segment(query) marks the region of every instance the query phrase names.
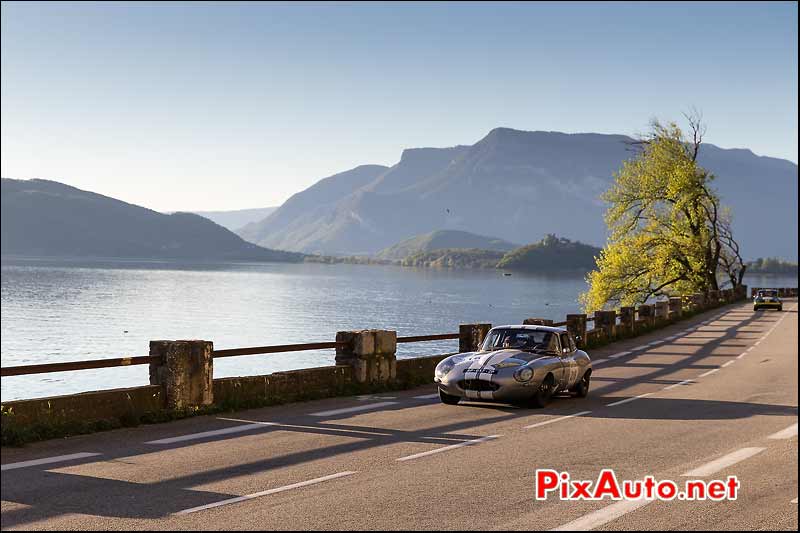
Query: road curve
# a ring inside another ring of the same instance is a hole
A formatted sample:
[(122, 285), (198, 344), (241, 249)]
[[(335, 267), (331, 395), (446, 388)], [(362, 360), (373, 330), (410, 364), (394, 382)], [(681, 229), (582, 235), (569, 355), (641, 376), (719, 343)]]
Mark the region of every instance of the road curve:
[[(402, 392), (300, 403), (38, 443), (19, 449), (2, 448), (2, 529), (9, 529), (470, 529), (797, 529), (797, 417), (798, 377), (797, 300), (786, 300), (784, 312), (753, 312), (750, 304), (739, 304), (712, 311), (654, 333), (591, 352), (596, 365), (589, 398), (558, 398), (546, 409), (522, 409), (496, 404), (463, 403), (455, 407), (439, 404), (432, 386)], [(658, 479), (719, 478), (737, 474), (741, 487), (737, 501), (668, 501), (641, 502), (534, 500), (534, 471), (539, 467), (569, 472), (573, 479), (595, 479), (602, 468), (613, 468), (620, 479), (638, 479), (650, 474)]]

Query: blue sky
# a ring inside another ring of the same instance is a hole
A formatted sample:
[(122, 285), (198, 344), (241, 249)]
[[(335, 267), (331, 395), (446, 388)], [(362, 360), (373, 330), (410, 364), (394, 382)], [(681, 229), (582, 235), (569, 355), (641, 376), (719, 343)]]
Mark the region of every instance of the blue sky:
[(404, 147), (471, 145), (497, 125), (521, 129), (634, 134), (645, 129), (650, 118), (676, 119), (691, 106), (701, 109), (708, 126), (707, 141), (726, 148), (739, 147), (797, 162), (798, 101), (797, 6), (794, 2), (760, 3), (339, 3), (335, 4), (243, 3), (2, 3), (2, 176), (53, 179), (160, 210), (231, 209), (275, 205), (323, 177), (365, 163), (395, 164)]

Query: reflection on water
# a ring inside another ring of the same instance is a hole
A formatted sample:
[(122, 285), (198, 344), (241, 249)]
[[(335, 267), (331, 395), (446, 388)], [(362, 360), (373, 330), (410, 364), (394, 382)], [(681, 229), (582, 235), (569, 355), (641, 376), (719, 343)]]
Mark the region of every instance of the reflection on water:
[[(339, 330), (370, 328), (396, 329), (399, 336), (455, 332), (461, 322), (517, 323), (528, 316), (562, 320), (566, 313), (578, 311), (577, 295), (586, 288), (582, 274), (504, 276), (496, 271), (419, 269), (353, 265), (180, 263), (157, 261), (16, 260), (2, 259), (2, 331), (0, 346), (3, 366), (86, 359), (147, 355), (149, 340), (199, 338), (213, 341), (217, 349), (275, 344), (332, 341)], [(2, 400), (29, 398), (108, 388), (147, 384), (147, 366), (2, 378)], [(333, 364), (333, 352), (326, 351), (234, 357), (215, 361), (215, 377), (254, 375), (284, 370)], [(398, 347), (398, 357), (455, 351), (457, 341), (403, 344)], [(796, 280), (768, 279), (774, 283), (796, 286)]]

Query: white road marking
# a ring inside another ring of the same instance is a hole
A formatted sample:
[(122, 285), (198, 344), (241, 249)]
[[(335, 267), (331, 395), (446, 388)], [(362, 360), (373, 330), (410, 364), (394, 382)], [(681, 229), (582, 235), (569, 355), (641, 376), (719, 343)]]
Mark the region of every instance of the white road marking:
[(647, 346), (654, 346), (662, 343), (664, 341), (660, 340), (656, 340), (658, 341), (654, 341), (647, 343)]
[(693, 379), (687, 379), (677, 383), (673, 384), (666, 387), (662, 390), (668, 390), (693, 382)]
[(730, 360), (728, 361), (722, 365), (722, 368), (729, 366), (735, 362), (735, 360)]
[(425, 395), (415, 396), (412, 398), (421, 400), (428, 399), (437, 399), (439, 398), (439, 394), (437, 391), (437, 393)]
[(640, 499), (638, 500), (625, 500), (614, 503), (552, 530), (553, 531), (588, 531), (604, 525), (626, 514), (644, 506), (652, 502), (653, 500)]
[(743, 448), (700, 466), (683, 474), (684, 477), (703, 477), (711, 475), (751, 457), (765, 450), (767, 448), (759, 447), (750, 447), (748, 448)]
[(451, 445), (436, 449), (411, 455), (396, 459), (396, 461), (407, 461), (455, 449), (480, 443), (499, 438), (502, 435), (492, 435)]
[(798, 435), (798, 423), (796, 423), (784, 429), (769, 436), (768, 438), (776, 440), (779, 439), (789, 439)]
[(57, 456), (20, 462), (5, 464), (0, 467), (0, 471), (5, 471), (28, 467), (74, 460), (102, 455), (99, 453), (82, 452), (73, 454)]
[(619, 353), (611, 355), (607, 358), (611, 359), (614, 359), (628, 355), (632, 353), (631, 351), (624, 351)]
[(742, 359), (747, 353), (747, 351), (744, 352), (737, 356), (737, 359)]
[(630, 350), (634, 351), (637, 351), (646, 349), (649, 346), (647, 345), (642, 345), (635, 347)]
[(795, 499), (791, 500), (791, 502), (789, 503), (798, 504), (798, 498), (796, 497)]
[(651, 392), (632, 397), (622, 400), (608, 404), (606, 404), (607, 407), (616, 406), (631, 402), (641, 398), (643, 398), (651, 395), (655, 393)]
[(399, 402), (389, 401), (380, 402), (347, 408), (338, 409), (313, 413), (309, 416), (323, 417), (356, 412), (375, 409), (397, 404)]
[(569, 419), (574, 417), (578, 417), (592, 412), (587, 410), (557, 418), (530, 425), (524, 427), (524, 429), (529, 429), (543, 426), (563, 420)]
[(262, 422), (260, 423), (253, 423), (216, 430), (202, 432), (161, 439), (147, 442), (145, 444), (155, 445), (168, 444), (201, 439), (214, 436), (231, 434), (261, 429), (266, 425), (276, 425), (268, 422)]
[(719, 371), (719, 368), (718, 368), (707, 371), (699, 376), (700, 377), (705, 377), (710, 375)]
[(593, 360), (592, 362), (593, 366), (595, 364), (599, 364), (604, 363), (608, 361), (608, 359), (599, 359), (597, 360)]
[(200, 511), (240, 502), (257, 498), (294, 489), (312, 485), (339, 478), (355, 474), (357, 472), (351, 471), (347, 471), (289, 485), (242, 496), (228, 499), (213, 503), (184, 510), (174, 513), (177, 515), (184, 515), (194, 513)]

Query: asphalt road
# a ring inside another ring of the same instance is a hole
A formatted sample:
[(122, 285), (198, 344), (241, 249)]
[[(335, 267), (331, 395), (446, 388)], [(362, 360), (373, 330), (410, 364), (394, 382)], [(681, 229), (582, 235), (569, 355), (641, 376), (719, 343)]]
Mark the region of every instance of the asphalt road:
[[(19, 449), (2, 449), (2, 529), (518, 529), (522, 530), (571, 529), (798, 529), (797, 460), (798, 339), (797, 300), (786, 300), (784, 312), (753, 312), (750, 303), (725, 307), (645, 336), (591, 353), (596, 366), (588, 399), (558, 398), (546, 409), (526, 409), (494, 404), (465, 403), (450, 407), (437, 402), (434, 386), (370, 397), (333, 399), (246, 411), (219, 417), (202, 417), (35, 444)], [(570, 473), (571, 479), (594, 480), (602, 468), (613, 468), (618, 479), (716, 479), (737, 475), (741, 487), (736, 501), (563, 501), (552, 495), (545, 501), (534, 500), (534, 471), (547, 468)]]

